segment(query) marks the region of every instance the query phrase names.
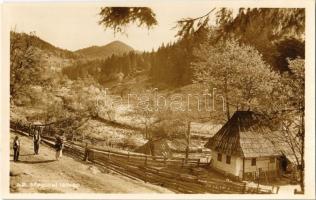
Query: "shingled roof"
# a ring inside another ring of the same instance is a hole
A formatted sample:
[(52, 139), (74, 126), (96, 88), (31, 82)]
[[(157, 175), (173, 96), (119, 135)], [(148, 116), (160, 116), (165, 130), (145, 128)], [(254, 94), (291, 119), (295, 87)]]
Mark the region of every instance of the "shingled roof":
[(266, 137), (271, 131), (268, 127), (263, 124), (265, 120), (263, 116), (257, 113), (250, 111), (236, 111), (232, 117), (228, 121), (214, 136), (210, 138), (205, 147), (216, 151), (225, 154), (248, 158), (257, 157), (276, 156), (280, 155), (279, 151), (275, 148), (271, 141)]

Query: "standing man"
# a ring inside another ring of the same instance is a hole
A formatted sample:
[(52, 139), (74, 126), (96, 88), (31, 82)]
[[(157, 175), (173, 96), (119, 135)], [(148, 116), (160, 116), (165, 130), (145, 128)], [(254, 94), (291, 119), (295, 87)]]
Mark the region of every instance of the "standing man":
[(34, 132), (33, 138), (34, 148), (34, 153), (37, 154), (38, 154), (39, 150), (40, 140), (41, 142), (41, 137), (40, 132), (36, 129)]
[(15, 162), (18, 161), (20, 148), (20, 141), (17, 135), (14, 139), (13, 144), (14, 156), (14, 160)]
[(63, 138), (61, 136), (57, 136), (56, 139), (55, 147), (56, 153), (56, 160), (59, 160), (60, 157), (62, 157), (62, 151), (64, 146), (63, 142)]

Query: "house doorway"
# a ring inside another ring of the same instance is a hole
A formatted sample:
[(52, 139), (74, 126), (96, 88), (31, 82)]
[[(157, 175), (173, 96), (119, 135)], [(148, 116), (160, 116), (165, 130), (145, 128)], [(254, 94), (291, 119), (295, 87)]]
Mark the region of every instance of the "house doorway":
[(288, 160), (287, 160), (286, 156), (282, 155), (279, 159), (281, 174), (288, 172), (287, 171), (288, 164)]

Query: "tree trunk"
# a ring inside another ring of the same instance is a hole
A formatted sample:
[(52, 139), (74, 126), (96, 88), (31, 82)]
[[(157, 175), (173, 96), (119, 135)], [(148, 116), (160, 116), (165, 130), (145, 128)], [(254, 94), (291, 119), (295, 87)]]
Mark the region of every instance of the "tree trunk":
[(225, 96), (226, 106), (226, 110), (227, 120), (231, 119), (230, 118), (230, 112), (229, 105), (228, 90), (228, 85), (227, 81), (228, 83), (227, 77), (227, 73), (224, 80), (224, 88)]
[(230, 118), (230, 113), (229, 104), (228, 93), (227, 95), (228, 91), (227, 93), (227, 87), (225, 87), (225, 94), (226, 108), (226, 112), (227, 120), (231, 119)]
[(227, 119), (229, 120), (230, 119), (230, 115), (229, 104), (226, 98), (226, 111)]

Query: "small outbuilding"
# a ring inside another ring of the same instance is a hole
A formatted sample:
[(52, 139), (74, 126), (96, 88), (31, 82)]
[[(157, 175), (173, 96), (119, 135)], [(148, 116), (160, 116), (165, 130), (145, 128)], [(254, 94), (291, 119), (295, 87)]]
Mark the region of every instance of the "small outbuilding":
[(136, 149), (135, 152), (155, 156), (162, 156), (167, 158), (171, 158), (172, 156), (172, 151), (169, 142), (169, 140), (165, 138), (161, 138), (157, 139), (153, 139), (148, 141), (148, 142), (141, 146)]
[(136, 149), (135, 152), (155, 156), (162, 156), (167, 158), (171, 158), (175, 156), (175, 154), (182, 153), (184, 154), (186, 150), (187, 145), (187, 141), (184, 139), (180, 139), (160, 138), (155, 138), (157, 139), (152, 139), (148, 141), (148, 142), (141, 146)]

